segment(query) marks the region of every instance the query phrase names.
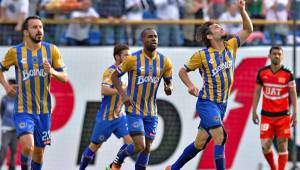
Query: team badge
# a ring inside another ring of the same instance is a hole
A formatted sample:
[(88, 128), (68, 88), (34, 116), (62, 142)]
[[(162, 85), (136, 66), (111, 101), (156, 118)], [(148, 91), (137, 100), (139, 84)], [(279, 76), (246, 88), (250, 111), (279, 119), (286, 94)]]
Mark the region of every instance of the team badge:
[(20, 122), (18, 125), (20, 129), (24, 129), (27, 125), (27, 123), (25, 122)]

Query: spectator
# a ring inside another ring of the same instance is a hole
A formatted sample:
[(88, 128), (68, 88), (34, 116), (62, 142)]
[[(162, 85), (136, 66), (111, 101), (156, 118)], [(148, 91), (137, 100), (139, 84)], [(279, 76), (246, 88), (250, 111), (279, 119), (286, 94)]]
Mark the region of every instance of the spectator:
[(17, 21), (16, 25), (1, 25), (1, 31), (2, 37), (6, 36), (5, 40), (4, 45), (15, 45), (21, 41), (22, 39), (22, 35), (21, 31), (22, 27), (22, 24), (25, 18), (27, 17), (29, 8), (29, 4), (28, 0), (2, 0), (1, 3), (1, 10), (2, 14), (1, 15), (1, 19), (6, 20), (13, 20)]
[[(142, 2), (139, 0), (125, 0), (126, 14), (128, 20), (142, 20), (143, 18), (143, 9)], [(140, 25), (128, 25), (126, 28), (127, 42), (128, 44), (133, 45), (137, 45), (138, 37), (140, 34), (141, 30)]]
[[(125, 13), (125, 1), (123, 0), (100, 0), (98, 9), (100, 11), (98, 11), (101, 17), (101, 18), (112, 19), (121, 19), (124, 17)], [(120, 43), (121, 39), (122, 27), (121, 25), (100, 25), (101, 37), (101, 44), (104, 45), (108, 45), (109, 31), (112, 30), (113, 30), (114, 42), (114, 44)]]
[[(67, 40), (67, 45), (80, 45), (78, 46), (84, 45), (89, 45), (89, 41), (88, 41), (91, 24), (81, 24), (77, 23), (75, 24), (69, 24), (66, 34)], [(71, 19), (80, 19), (87, 20), (99, 18), (99, 15), (92, 6), (92, 4), (91, 0), (82, 0), (82, 10), (80, 11), (73, 11), (71, 14)]]
[[(161, 20), (179, 20), (180, 18), (180, 7), (183, 7), (184, 3), (184, 0), (154, 0), (154, 3), (157, 9), (156, 10), (157, 18)], [(158, 33), (160, 38), (158, 42), (162, 46), (177, 46), (181, 45), (181, 38), (180, 40), (181, 35), (181, 31), (179, 25), (158, 25)]]
[[(264, 0), (264, 4), (266, 12), (266, 20), (271, 21), (287, 21), (288, 17), (289, 5), (289, 0)], [(272, 34), (271, 37), (271, 41), (272, 45), (276, 44), (275, 40), (275, 36), (279, 37), (280, 41), (281, 41), (282, 45), (286, 45), (286, 35), (288, 34), (289, 30), (288, 25), (278, 25), (272, 26), (274, 25), (269, 25), (268, 27), (267, 25), (267, 30)]]
[(207, 15), (208, 15), (210, 19), (215, 19), (219, 18), (221, 14), (225, 11), (225, 5), (226, 1), (224, 0), (208, 0), (208, 4)]
[[(14, 123), (13, 115), (14, 111), (15, 96), (9, 96), (7, 95), (2, 98), (1, 102), (0, 113), (1, 113), (2, 125), (1, 147), (0, 152), (0, 170), (3, 165), (4, 161), (5, 160), (8, 148), (10, 148), (11, 153), (10, 156), (9, 170), (15, 170), (15, 159), (17, 148), (17, 138), (16, 131)], [(16, 81), (14, 79), (10, 79), (9, 81), (8, 79), (9, 84), (14, 85), (16, 85)]]
[[(204, 0), (185, 0), (184, 9), (184, 19), (203, 19), (203, 8), (204, 8), (206, 4)], [(195, 35), (196, 29), (200, 26), (198, 25), (184, 25), (183, 28), (184, 42), (184, 46), (199, 46), (196, 44), (198, 44), (195, 39)]]
[[(219, 20), (224, 21), (242, 21), (241, 15), (240, 14), (238, 10), (239, 10), (237, 5), (235, 1), (234, 3), (229, 3), (228, 6), (228, 10), (221, 15), (219, 19)], [(236, 23), (238, 24), (222, 24), (222, 26), (227, 33), (230, 34), (234, 34), (240, 30), (242, 29), (242, 24)]]

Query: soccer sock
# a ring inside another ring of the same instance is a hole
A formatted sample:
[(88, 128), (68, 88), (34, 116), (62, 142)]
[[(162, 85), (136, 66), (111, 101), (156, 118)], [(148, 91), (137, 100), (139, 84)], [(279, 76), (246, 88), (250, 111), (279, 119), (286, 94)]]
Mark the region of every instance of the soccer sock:
[(127, 144), (127, 147), (117, 154), (117, 156), (114, 162), (120, 163), (124, 163), (123, 162), (126, 157), (134, 154), (134, 146), (133, 144), (129, 144), (128, 146)]
[(31, 170), (41, 170), (42, 168), (42, 164), (36, 163), (36, 162), (32, 160), (31, 163)]
[(264, 156), (270, 166), (271, 170), (276, 170), (276, 164), (275, 163), (273, 151), (272, 151), (268, 153), (264, 153)]
[(24, 170), (29, 170), (30, 158), (29, 156), (26, 156), (21, 153), (20, 157), (21, 165), (21, 169)]
[(186, 163), (197, 155), (201, 150), (200, 148), (200, 150), (195, 147), (194, 142), (192, 143), (185, 148), (183, 152), (177, 160), (171, 167), (172, 170), (178, 170), (184, 166), (185, 164)]
[(139, 153), (137, 158), (135, 166), (135, 170), (146, 170), (146, 167), (148, 164), (150, 154), (148, 153)]
[(125, 143), (125, 145), (124, 143), (120, 149), (119, 149), (118, 153), (119, 153), (125, 149), (125, 148), (129, 145)]
[(93, 159), (94, 153), (89, 147), (87, 147), (84, 152), (80, 163), (80, 166), (79, 170), (85, 170), (85, 169), (88, 165), (91, 160)]
[(216, 169), (219, 170), (225, 170), (225, 162), (224, 147), (225, 149), (224, 145), (215, 145), (214, 148), (214, 154)]
[(285, 167), (288, 160), (288, 152), (283, 152), (285, 153), (279, 153), (278, 160), (278, 170), (285, 170)]

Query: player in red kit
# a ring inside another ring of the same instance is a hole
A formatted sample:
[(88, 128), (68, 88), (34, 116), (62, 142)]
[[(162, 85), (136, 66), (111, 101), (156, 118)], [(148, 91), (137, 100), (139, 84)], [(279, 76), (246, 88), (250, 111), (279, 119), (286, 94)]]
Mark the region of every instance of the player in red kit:
[[(291, 124), (296, 126), (297, 118), (297, 102), (296, 85), (294, 77), (292, 72), (284, 66), (282, 65), (283, 55), (283, 51), (281, 47), (277, 46), (273, 46), (270, 50), (269, 55), (270, 60), (271, 58), (271, 65), (266, 66), (260, 69), (257, 76), (256, 84), (256, 90), (254, 95), (253, 108), (253, 112), (252, 117), (255, 124), (259, 124), (259, 119), (256, 111), (259, 99), (262, 91), (263, 93), (262, 109), (261, 114), (260, 130), (261, 146), (262, 144), (263, 153), (272, 170), (284, 170), (288, 159), (288, 140), (291, 136)], [(275, 161), (273, 152), (271, 148), (273, 139), (276, 134), (277, 139), (278, 155), (278, 169)], [(289, 96), (293, 107), (293, 113), (290, 117), (289, 102)]]

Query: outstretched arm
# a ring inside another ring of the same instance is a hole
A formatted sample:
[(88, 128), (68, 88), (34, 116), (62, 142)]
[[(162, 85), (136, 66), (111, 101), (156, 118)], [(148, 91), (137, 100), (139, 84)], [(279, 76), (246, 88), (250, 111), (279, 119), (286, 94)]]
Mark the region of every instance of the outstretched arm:
[(242, 19), (243, 25), (243, 29), (236, 34), (239, 36), (240, 40), (240, 45), (242, 45), (253, 31), (253, 25), (249, 16), (245, 8), (245, 0), (238, 0), (238, 3), (240, 12)]

